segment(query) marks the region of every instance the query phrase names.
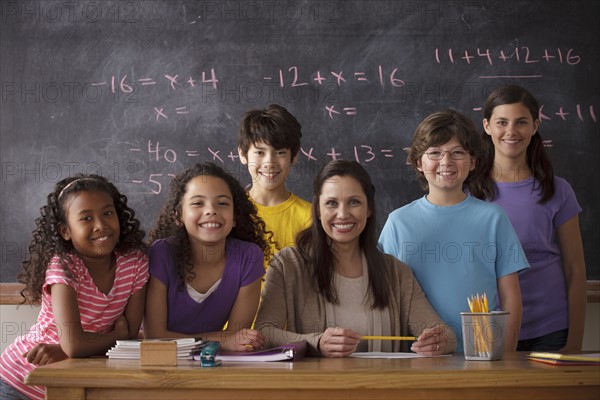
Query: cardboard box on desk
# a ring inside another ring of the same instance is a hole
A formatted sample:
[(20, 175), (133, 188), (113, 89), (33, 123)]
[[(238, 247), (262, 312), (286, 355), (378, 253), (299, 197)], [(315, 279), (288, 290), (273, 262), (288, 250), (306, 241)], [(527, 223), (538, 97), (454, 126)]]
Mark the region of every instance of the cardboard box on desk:
[(177, 343), (173, 341), (143, 341), (140, 345), (140, 364), (143, 366), (177, 366)]

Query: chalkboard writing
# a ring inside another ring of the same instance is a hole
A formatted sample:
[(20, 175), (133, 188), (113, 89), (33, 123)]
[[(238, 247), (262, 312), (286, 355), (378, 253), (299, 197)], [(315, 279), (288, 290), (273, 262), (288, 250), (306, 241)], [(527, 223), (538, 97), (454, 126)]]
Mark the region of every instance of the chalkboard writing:
[(310, 200), (312, 177), (328, 160), (340, 158), (357, 160), (368, 169), (377, 187), (379, 223), (381, 227), (389, 212), (423, 195), (405, 158), (414, 128), (430, 112), (451, 108), (462, 111), (480, 123), (482, 106), (487, 95), (500, 84), (517, 83), (531, 90), (543, 106), (541, 131), (558, 175), (570, 181), (584, 210), (580, 215), (589, 279), (600, 279), (600, 225), (599, 88), (600, 53), (597, 24), (600, 19), (600, 7), (593, 1), (280, 1), (256, 2), (234, 1), (12, 1), (0, 2), (1, 263), (0, 282), (14, 282), (41, 207), (55, 182), (75, 173), (99, 173), (111, 179), (128, 197), (147, 231), (152, 227), (173, 175), (197, 162), (211, 160), (222, 164), (246, 185), (250, 177), (238, 158), (235, 138), (241, 117), (247, 110), (278, 102), (295, 115), (303, 126), (302, 147), (288, 189)]

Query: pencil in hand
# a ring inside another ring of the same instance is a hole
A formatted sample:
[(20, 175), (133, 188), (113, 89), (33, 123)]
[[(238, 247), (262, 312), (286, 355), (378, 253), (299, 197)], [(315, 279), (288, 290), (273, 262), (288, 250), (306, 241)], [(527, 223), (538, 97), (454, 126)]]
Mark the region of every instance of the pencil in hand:
[(412, 341), (416, 341), (417, 339), (416, 337), (412, 336), (372, 336), (364, 335), (360, 337), (362, 338), (360, 339), (369, 340), (397, 340)]

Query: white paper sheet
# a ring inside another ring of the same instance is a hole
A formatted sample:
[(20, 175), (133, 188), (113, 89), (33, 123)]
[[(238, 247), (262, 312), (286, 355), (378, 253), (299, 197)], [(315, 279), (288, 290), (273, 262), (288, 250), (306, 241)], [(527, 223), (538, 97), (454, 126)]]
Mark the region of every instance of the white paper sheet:
[(357, 352), (347, 356), (357, 358), (392, 359), (403, 359), (418, 358), (441, 357), (450, 356), (449, 354), (445, 355), (433, 356), (428, 356), (415, 353), (391, 352)]

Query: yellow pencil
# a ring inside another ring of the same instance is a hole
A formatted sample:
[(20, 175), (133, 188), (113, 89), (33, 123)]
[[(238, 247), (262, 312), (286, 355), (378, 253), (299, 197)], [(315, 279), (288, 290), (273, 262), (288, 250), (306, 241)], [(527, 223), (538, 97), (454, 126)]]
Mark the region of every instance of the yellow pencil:
[(361, 336), (361, 339), (370, 340), (398, 340), (415, 341), (417, 337), (411, 336)]

